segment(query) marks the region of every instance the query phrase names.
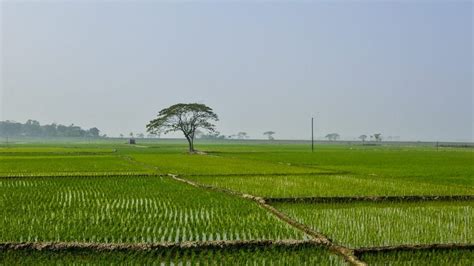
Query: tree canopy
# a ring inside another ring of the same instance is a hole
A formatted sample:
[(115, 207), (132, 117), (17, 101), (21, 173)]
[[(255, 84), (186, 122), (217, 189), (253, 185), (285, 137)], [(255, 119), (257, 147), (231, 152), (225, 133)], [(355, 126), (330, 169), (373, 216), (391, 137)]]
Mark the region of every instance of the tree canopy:
[(245, 132), (238, 132), (237, 135), (238, 139), (245, 139), (249, 138), (248, 134)]
[(267, 132), (262, 133), (267, 136), (269, 140), (274, 140), (274, 139), (273, 135), (277, 133), (273, 131), (265, 131)]
[(341, 136), (337, 133), (332, 133), (328, 134), (324, 137), (331, 141), (335, 141), (339, 139), (340, 137)]
[(147, 127), (147, 132), (154, 134), (176, 132), (181, 131), (184, 135), (188, 142), (190, 152), (194, 152), (194, 140), (198, 129), (200, 129), (212, 133), (216, 132), (215, 126), (213, 122), (218, 121), (218, 117), (211, 108), (203, 104), (193, 103), (186, 104), (180, 103), (171, 106), (160, 111), (155, 119), (151, 120)]
[(376, 141), (381, 142), (382, 140), (382, 134), (381, 133), (377, 133), (373, 135)]
[(0, 136), (5, 137), (90, 137), (94, 138), (96, 137), (100, 137), (100, 130), (96, 127), (87, 130), (73, 124), (67, 126), (59, 124), (54, 123), (46, 125), (41, 125), (38, 121), (30, 119), (23, 124), (23, 123), (12, 121), (0, 121)]

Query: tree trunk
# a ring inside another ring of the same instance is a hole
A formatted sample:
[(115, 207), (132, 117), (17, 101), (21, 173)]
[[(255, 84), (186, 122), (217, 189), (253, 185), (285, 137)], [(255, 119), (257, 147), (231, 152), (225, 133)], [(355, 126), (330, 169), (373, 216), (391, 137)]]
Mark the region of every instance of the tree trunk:
[(187, 142), (188, 140), (189, 152), (192, 153), (196, 150), (194, 150), (193, 140), (188, 136), (186, 136)]

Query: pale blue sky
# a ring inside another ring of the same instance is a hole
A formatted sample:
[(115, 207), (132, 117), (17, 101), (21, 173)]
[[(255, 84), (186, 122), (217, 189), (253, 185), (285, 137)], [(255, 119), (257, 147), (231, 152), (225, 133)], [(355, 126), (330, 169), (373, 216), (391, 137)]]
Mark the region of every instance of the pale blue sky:
[(263, 138), (262, 131), (275, 130), (277, 138), (292, 139), (308, 138), (310, 116), (317, 114), (317, 136), (337, 132), (347, 139), (377, 132), (407, 140), (473, 140), (473, 4), (469, 1), (444, 1), (396, 2), (358, 1), (279, 3), (234, 2), (230, 3), (200, 2), (175, 4), (154, 1), (138, 2), (54, 1), (43, 3), (6, 1), (1, 4), (1, 29), (2, 37), (1, 118), (22, 121), (32, 118), (44, 123), (73, 123), (86, 127), (97, 126), (111, 136), (131, 132), (144, 132), (144, 126), (160, 109), (178, 102), (201, 102), (213, 107), (220, 116), (219, 130), (227, 135), (246, 130), (252, 138)]

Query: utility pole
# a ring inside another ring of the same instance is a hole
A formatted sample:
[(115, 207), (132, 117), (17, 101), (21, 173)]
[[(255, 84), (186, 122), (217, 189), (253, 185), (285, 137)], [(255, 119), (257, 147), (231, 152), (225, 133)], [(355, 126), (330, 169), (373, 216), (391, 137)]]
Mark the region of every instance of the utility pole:
[(311, 135), (312, 147), (311, 145), (312, 149), (312, 152), (314, 152), (314, 117), (312, 117), (311, 120)]

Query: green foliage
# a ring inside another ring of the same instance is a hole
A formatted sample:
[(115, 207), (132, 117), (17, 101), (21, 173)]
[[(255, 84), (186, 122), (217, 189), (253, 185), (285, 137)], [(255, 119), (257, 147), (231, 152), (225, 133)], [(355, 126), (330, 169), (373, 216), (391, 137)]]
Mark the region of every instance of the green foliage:
[(40, 125), (39, 121), (33, 120), (28, 120), (23, 124), (18, 122), (10, 121), (0, 121), (0, 137), (17, 137), (21, 136), (25, 137), (89, 137), (96, 138), (100, 137), (100, 130), (95, 127), (87, 130), (73, 124), (69, 126), (65, 126), (60, 124)]
[(30, 178), (0, 179), (0, 218), (0, 242), (40, 241), (89, 242), (108, 243), (112, 242), (125, 243), (131, 242), (138, 243), (220, 240), (303, 239), (303, 234), (275, 218), (273, 215), (258, 207), (255, 203), (219, 193), (199, 189), (168, 179), (170, 178), (152, 177), (46, 178), (38, 179)]
[(301, 222), (310, 226), (315, 230), (327, 235), (336, 242), (353, 247), (386, 246), (391, 245), (412, 244), (447, 243), (473, 243), (474, 233), (472, 222), (474, 218), (474, 202), (413, 202), (409, 203), (358, 203), (298, 204), (273, 204), (279, 209)]
[(167, 134), (165, 133), (180, 131), (184, 134), (189, 144), (189, 150), (194, 152), (194, 138), (198, 129), (202, 129), (212, 133), (215, 132), (215, 128), (214, 121), (218, 121), (218, 117), (211, 108), (203, 104), (194, 103), (186, 104), (179, 103), (161, 110), (156, 118), (149, 123), (146, 127), (148, 132), (153, 134), (162, 133)]

